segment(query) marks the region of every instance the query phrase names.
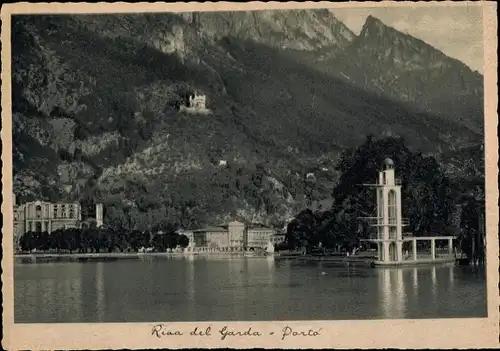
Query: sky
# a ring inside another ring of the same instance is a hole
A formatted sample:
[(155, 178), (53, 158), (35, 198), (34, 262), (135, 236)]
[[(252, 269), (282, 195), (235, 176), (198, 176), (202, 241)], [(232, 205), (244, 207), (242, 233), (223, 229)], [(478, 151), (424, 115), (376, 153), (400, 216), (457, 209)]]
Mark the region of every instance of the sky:
[(359, 34), (367, 16), (371, 15), (379, 19), (385, 24), (422, 40), (440, 50), (447, 55), (463, 62), (473, 70), (483, 73), (483, 33), (482, 8), (477, 6), (411, 7), (405, 7), (341, 8), (331, 9), (335, 16), (340, 20), (356, 34)]

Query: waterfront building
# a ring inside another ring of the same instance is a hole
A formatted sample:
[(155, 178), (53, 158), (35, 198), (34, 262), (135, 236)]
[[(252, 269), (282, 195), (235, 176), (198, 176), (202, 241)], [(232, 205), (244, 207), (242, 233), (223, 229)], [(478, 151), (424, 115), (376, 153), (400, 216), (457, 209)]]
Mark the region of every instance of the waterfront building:
[[(380, 170), (378, 180), (373, 184), (365, 184), (363, 185), (376, 188), (377, 210), (377, 217), (364, 217), (375, 230), (375, 233), (365, 240), (369, 242), (376, 243), (378, 255), (375, 263), (380, 265), (414, 263), (417, 261), (429, 261), (429, 262), (453, 260), (453, 244), (454, 236), (438, 236), (416, 237), (410, 234), (404, 234), (402, 229), (410, 224), (407, 219), (402, 217), (402, 208), (401, 191), (402, 185), (401, 180), (395, 177), (394, 162), (390, 159), (385, 159), (383, 165), (382, 170)], [(417, 246), (417, 241), (425, 241), (430, 242), (431, 249), (428, 257), (418, 257)], [(440, 258), (436, 257), (436, 241), (447, 241), (448, 247), (447, 254)], [(412, 255), (403, 252), (403, 244), (406, 242), (412, 242)]]
[(285, 233), (280, 231), (276, 233), (271, 236), (271, 242), (276, 245), (280, 244), (285, 242)]
[[(18, 237), (27, 232), (46, 232), (50, 233), (59, 229), (80, 228), (88, 222), (89, 218), (82, 218), (82, 208), (80, 204), (76, 202), (60, 203), (54, 203), (46, 201), (37, 200), (18, 205), (16, 202), (16, 197), (13, 193), (14, 233)], [(96, 204), (95, 209), (95, 218), (92, 218), (98, 228), (103, 225), (103, 204)]]
[(246, 245), (249, 249), (253, 249), (260, 248), (265, 249), (272, 238), (276, 231), (273, 229), (265, 227), (250, 227), (247, 231), (247, 245)]
[(274, 229), (261, 226), (248, 226), (241, 222), (237, 221), (232, 221), (226, 226), (211, 227), (193, 230), (193, 242), (197, 250), (215, 249), (225, 251), (240, 251), (260, 248), (265, 249), (270, 241), (274, 243), (273, 236), (277, 233)]
[(220, 227), (208, 227), (192, 231), (193, 233), (196, 248), (197, 247), (206, 247), (216, 249), (218, 248), (221, 249), (229, 247), (229, 232), (227, 229)]
[(246, 246), (247, 238), (247, 234), (245, 228), (245, 224), (237, 221), (233, 221), (228, 224), (229, 244), (231, 250), (242, 250)]

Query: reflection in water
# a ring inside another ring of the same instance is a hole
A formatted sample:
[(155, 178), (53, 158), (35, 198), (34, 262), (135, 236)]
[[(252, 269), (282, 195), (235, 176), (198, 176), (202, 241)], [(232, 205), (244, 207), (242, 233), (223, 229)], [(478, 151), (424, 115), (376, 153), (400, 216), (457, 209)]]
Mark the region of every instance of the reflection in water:
[(396, 272), (396, 283), (395, 285), (396, 287), (395, 291), (396, 295), (396, 299), (395, 310), (392, 318), (404, 318), (405, 310), (406, 297), (405, 292), (405, 288), (403, 278), (403, 269), (397, 269)]
[[(51, 299), (55, 294), (57, 290), (56, 284), (58, 284), (56, 280), (52, 278), (48, 278), (50, 279), (44, 279), (42, 280), (37, 282), (37, 290), (42, 293), (40, 295), (41, 299), (37, 302), (39, 303), (43, 303), (43, 301), (47, 301)], [(68, 281), (66, 285), (65, 293), (70, 293), (71, 295), (71, 287), (70, 285), (72, 281)], [(57, 311), (51, 311), (52, 313), (56, 312), (56, 319), (57, 317)]]
[(407, 298), (405, 290), (404, 277), (404, 269), (383, 269), (379, 271), (382, 278), (382, 283), (380, 286), (383, 305), (383, 318), (394, 319), (404, 318), (405, 314)]
[(392, 292), (391, 277), (390, 275), (392, 270), (388, 269), (382, 269), (379, 276), (381, 277), (382, 281), (380, 285), (382, 300), (383, 318), (391, 318), (393, 302), (392, 299)]
[(455, 271), (454, 267), (450, 265), (448, 270), (449, 276), (450, 288), (452, 288), (453, 290), (454, 284), (454, 277)]
[(275, 284), (275, 261), (274, 257), (269, 256), (268, 258), (267, 256), (267, 262), (269, 279), (268, 284), (270, 286)]
[(186, 288), (188, 294), (189, 300), (190, 303), (194, 303), (196, 290), (196, 287), (194, 283), (196, 278), (195, 275), (195, 262), (193, 258), (195, 256), (189, 256), (186, 266), (187, 269), (186, 280), (187, 281)]
[(195, 308), (195, 297), (196, 291), (195, 278), (196, 280), (195, 273), (195, 264), (194, 255), (190, 255), (186, 261), (186, 275), (185, 273), (186, 281), (186, 289), (188, 300), (187, 302), (188, 306), (189, 314), (193, 313), (193, 309)]
[(449, 266), (419, 267), (400, 269), (375, 269), (354, 264), (347, 265), (332, 263), (306, 262), (299, 260), (272, 260), (264, 258), (239, 258), (224, 260), (196, 258), (150, 258), (146, 260), (127, 260), (111, 262), (71, 262), (51, 264), (15, 264), (15, 319), (17, 323), (50, 322), (117, 322), (231, 320), (308, 320), (399, 318), (481, 317), (486, 315), (484, 274), (460, 267)]
[[(85, 275), (82, 274), (83, 266), (78, 264), (76, 267), (71, 267), (71, 276), (75, 278), (70, 280), (71, 284), (71, 291), (73, 295), (73, 302), (75, 310), (74, 312), (77, 317), (75, 318), (82, 319), (83, 309), (82, 303), (84, 298), (82, 288), (82, 279)], [(64, 316), (59, 317), (62, 319)]]
[(418, 291), (418, 271), (417, 267), (414, 267), (412, 270), (413, 285), (413, 289), (415, 293)]
[(99, 261), (96, 265), (96, 288), (95, 286), (96, 292), (96, 303), (97, 321), (103, 321), (103, 316), (105, 308), (105, 293), (104, 288), (105, 290), (104, 281), (105, 280), (104, 273), (104, 263)]
[(431, 268), (431, 279), (432, 283), (431, 287), (433, 303), (436, 304), (437, 300), (437, 291), (438, 287), (437, 286), (436, 267), (434, 266), (432, 267)]

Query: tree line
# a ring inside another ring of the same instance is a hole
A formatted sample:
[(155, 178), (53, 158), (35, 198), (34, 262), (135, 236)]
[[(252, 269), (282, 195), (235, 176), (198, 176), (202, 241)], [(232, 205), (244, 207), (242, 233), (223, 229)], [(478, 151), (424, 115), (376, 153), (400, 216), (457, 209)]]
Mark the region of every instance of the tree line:
[[(371, 228), (358, 218), (375, 216), (376, 200), (374, 190), (359, 185), (375, 181), (383, 160), (388, 157), (394, 160), (397, 178), (402, 179), (403, 216), (409, 219), (410, 225), (406, 230), (417, 236), (442, 235), (457, 235), (458, 248), (473, 261), (484, 261), (484, 176), (476, 175), (472, 179), (452, 178), (448, 175), (435, 157), (411, 151), (400, 138), (386, 138), (377, 140), (370, 135), (365, 142), (357, 148), (344, 151), (336, 167), (340, 179), (332, 190), (333, 204), (330, 208), (314, 211), (308, 208), (301, 210), (288, 225), (285, 244), (279, 247), (291, 249), (303, 248), (310, 252), (318, 247), (349, 250), (360, 246), (360, 239), (367, 238)], [(231, 211), (237, 205), (233, 202), (236, 194), (244, 193), (246, 199), (255, 199), (254, 207), (266, 206), (272, 214), (277, 205), (268, 201), (272, 196), (262, 191), (265, 168), (261, 165), (250, 171), (229, 167), (213, 171), (224, 172), (226, 179), (220, 182), (230, 186), (222, 187), (215, 197), (208, 187), (214, 184), (214, 178), (188, 175), (190, 183), (169, 181), (169, 190), (173, 198), (162, 203), (158, 191), (146, 189), (138, 182), (128, 182), (123, 188), (131, 198), (135, 198), (136, 207), (122, 208), (119, 195), (107, 197), (109, 202), (115, 199), (116, 204), (107, 204), (105, 222), (109, 228), (66, 229), (49, 233), (26, 233), (19, 242), (23, 251), (38, 250), (64, 250), (72, 252), (87, 252), (136, 251), (142, 247), (153, 246), (157, 252), (189, 245), (188, 237), (174, 233), (177, 227), (199, 227), (204, 221), (208, 207), (217, 206), (219, 212)]]
[(433, 156), (425, 156), (420, 153), (409, 150), (401, 138), (388, 138), (377, 140), (370, 135), (364, 144), (353, 150), (345, 150), (336, 168), (340, 174), (339, 181), (333, 190), (334, 203), (330, 209), (314, 211), (305, 208), (287, 225), (286, 242), (290, 248), (304, 247), (309, 252), (320, 245), (326, 248), (341, 248), (349, 250), (360, 246), (360, 239), (367, 238), (371, 229), (367, 224), (360, 221), (360, 217), (376, 217), (376, 199), (374, 190), (360, 185), (374, 182), (385, 158), (390, 157), (395, 163), (396, 177), (402, 179), (402, 195), (403, 217), (409, 218), (410, 224), (406, 230), (416, 236), (447, 235), (456, 235), (459, 249), (470, 259), (476, 261), (484, 261), (484, 178), (475, 182), (477, 186), (473, 187), (459, 179), (449, 179), (438, 162)]
[(50, 251), (76, 253), (125, 252), (137, 252), (142, 248), (152, 247), (156, 252), (164, 252), (179, 247), (186, 248), (189, 244), (189, 238), (185, 235), (177, 233), (172, 229), (165, 231), (146, 231), (106, 228), (70, 228), (66, 229), (59, 229), (50, 233), (46, 232), (28, 232), (23, 234), (19, 240), (19, 247), (22, 251), (31, 252), (34, 250), (39, 251)]

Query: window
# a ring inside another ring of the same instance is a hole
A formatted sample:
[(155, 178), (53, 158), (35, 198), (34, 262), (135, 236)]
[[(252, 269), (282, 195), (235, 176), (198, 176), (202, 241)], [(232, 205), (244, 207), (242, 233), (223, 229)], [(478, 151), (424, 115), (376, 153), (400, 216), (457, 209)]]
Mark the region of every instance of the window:
[(42, 209), (41, 205), (37, 205), (35, 210), (36, 214), (36, 218), (41, 218), (42, 216)]
[(53, 218), (58, 218), (58, 205), (54, 205), (53, 208)]
[(378, 207), (378, 216), (379, 218), (383, 218), (384, 216), (384, 196), (383, 191), (382, 189), (378, 189), (379, 206)]
[(73, 205), (69, 205), (69, 216), (70, 218), (74, 218), (74, 210)]
[(388, 196), (388, 210), (389, 220), (389, 224), (396, 224), (396, 193), (394, 190), (390, 190)]
[(66, 205), (61, 205), (61, 216), (62, 218), (66, 218)]

